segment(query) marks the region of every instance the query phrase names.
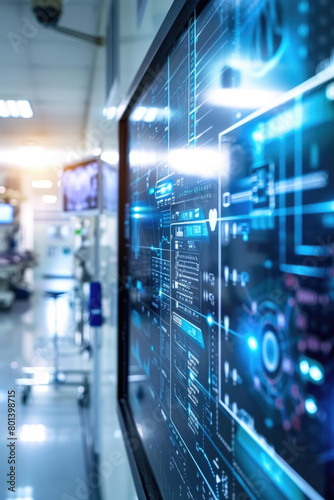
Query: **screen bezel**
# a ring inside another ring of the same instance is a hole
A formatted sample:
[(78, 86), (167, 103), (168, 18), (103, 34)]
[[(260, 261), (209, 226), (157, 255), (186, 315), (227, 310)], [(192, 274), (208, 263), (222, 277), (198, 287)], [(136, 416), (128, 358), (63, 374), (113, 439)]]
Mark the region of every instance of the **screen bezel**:
[(102, 209), (102, 202), (101, 198), (102, 188), (101, 183), (102, 177), (101, 168), (101, 161), (100, 157), (92, 157), (87, 159), (66, 165), (62, 168), (63, 175), (66, 170), (74, 170), (79, 167), (84, 167), (92, 163), (97, 163), (98, 167), (98, 184), (97, 203), (97, 207), (89, 209), (81, 210), (65, 210), (65, 198), (64, 185), (61, 179), (61, 202), (62, 212), (71, 216), (84, 217), (94, 216), (100, 214)]
[(135, 485), (139, 499), (163, 499), (134, 421), (128, 399), (129, 336), (128, 313), (128, 301), (126, 284), (127, 268), (127, 261), (124, 225), (126, 218), (127, 189), (128, 183), (128, 127), (129, 117), (138, 99), (154, 79), (156, 75), (165, 63), (178, 38), (187, 27), (187, 23), (196, 9), (200, 9), (207, 4), (209, 0), (175, 0), (153, 42), (130, 88), (128, 95), (120, 108), (119, 125), (119, 196), (118, 205), (119, 209), (118, 246), (118, 390), (117, 398), (118, 402), (118, 413), (132, 473)]

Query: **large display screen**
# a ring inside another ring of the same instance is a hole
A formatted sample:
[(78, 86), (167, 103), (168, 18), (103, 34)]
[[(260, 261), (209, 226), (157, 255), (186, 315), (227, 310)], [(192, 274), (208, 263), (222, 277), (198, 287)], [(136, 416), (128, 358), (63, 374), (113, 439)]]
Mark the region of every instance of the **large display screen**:
[(12, 205), (5, 203), (0, 203), (0, 224), (12, 224), (14, 219), (14, 208)]
[(163, 499), (314, 500), (334, 498), (334, 170), (334, 131), (333, 2), (316, 0), (212, 0), (195, 12), (175, 41), (162, 68), (157, 72), (149, 71), (150, 83), (137, 93), (128, 117), (128, 178), (122, 231), (125, 239), (129, 357), (127, 400), (140, 440)]
[(65, 167), (62, 176), (63, 202), (63, 207), (65, 212), (82, 212), (96, 210), (99, 208), (99, 160), (94, 160)]

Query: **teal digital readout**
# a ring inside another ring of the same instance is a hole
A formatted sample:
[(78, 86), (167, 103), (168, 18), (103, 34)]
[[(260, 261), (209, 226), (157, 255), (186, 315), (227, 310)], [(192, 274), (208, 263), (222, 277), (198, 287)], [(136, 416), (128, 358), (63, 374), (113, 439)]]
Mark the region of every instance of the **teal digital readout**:
[(200, 224), (194, 224), (186, 226), (186, 232), (185, 230), (186, 237), (206, 237), (208, 236), (208, 232), (207, 228), (206, 223), (202, 223)]
[(182, 331), (183, 331), (196, 342), (204, 349), (205, 349), (204, 341), (202, 332), (200, 329), (178, 315), (174, 313), (173, 314), (173, 323), (180, 327)]

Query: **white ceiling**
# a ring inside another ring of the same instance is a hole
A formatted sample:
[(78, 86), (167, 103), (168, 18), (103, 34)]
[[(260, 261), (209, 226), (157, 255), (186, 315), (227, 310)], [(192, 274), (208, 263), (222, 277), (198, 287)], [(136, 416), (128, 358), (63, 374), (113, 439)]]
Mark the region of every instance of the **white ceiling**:
[[(0, 0), (0, 99), (28, 99), (31, 103), (34, 114), (33, 119), (0, 118), (0, 151), (22, 146), (32, 143), (42, 147), (62, 150), (76, 147), (84, 135), (87, 124), (96, 58), (101, 48), (42, 27), (34, 20), (30, 0)], [(64, 10), (58, 25), (95, 35), (99, 34), (103, 5), (108, 0), (64, 0)]]

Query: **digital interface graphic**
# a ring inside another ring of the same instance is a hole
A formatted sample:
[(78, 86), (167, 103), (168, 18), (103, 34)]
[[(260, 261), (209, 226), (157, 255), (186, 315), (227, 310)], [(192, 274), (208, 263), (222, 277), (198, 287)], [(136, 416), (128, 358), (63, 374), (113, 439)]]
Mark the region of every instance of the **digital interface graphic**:
[(83, 211), (98, 209), (98, 189), (99, 165), (97, 161), (91, 161), (93, 162), (67, 167), (65, 167), (62, 178), (63, 200), (64, 212), (81, 212)]
[(129, 307), (129, 352), (128, 395), (131, 412), (163, 499), (261, 499), (316, 500), (334, 498), (334, 166), (334, 51), (334, 3), (316, 0), (224, 0), (208, 2), (201, 11), (195, 12), (171, 51), (164, 66), (137, 99), (128, 122), (129, 181), (124, 224), (127, 261), (127, 291)]
[(0, 224), (12, 224), (14, 219), (14, 208), (12, 205), (5, 203), (0, 203)]

